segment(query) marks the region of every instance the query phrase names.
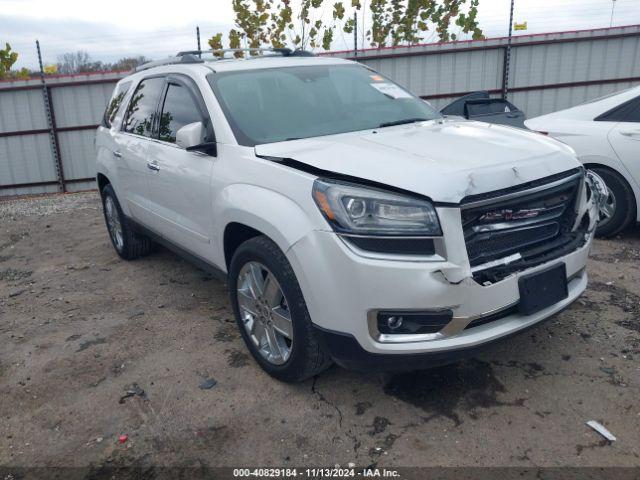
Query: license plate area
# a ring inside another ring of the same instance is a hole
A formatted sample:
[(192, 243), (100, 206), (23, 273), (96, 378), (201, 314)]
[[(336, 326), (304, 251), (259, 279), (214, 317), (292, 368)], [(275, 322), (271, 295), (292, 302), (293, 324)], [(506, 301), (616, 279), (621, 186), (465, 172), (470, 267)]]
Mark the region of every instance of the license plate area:
[(522, 315), (530, 315), (557, 303), (562, 300), (568, 298), (568, 288), (566, 272), (566, 265), (562, 263), (530, 275), (524, 276), (519, 278), (519, 291), (520, 295), (519, 310)]

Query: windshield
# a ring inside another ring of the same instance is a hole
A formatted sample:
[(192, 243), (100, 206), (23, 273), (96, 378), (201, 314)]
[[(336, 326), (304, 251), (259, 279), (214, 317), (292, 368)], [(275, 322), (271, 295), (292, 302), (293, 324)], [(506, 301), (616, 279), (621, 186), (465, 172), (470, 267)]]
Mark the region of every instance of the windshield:
[(324, 65), (224, 72), (209, 76), (209, 82), (239, 143), (247, 146), (377, 128), (398, 124), (441, 118), (440, 114), (425, 102), (382, 76), (360, 65)]

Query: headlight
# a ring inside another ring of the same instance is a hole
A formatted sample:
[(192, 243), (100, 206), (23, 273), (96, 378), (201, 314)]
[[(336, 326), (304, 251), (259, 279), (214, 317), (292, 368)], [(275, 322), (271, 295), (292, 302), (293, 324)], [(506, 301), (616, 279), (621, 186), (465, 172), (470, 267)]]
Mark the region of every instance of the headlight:
[(436, 211), (430, 202), (412, 197), (341, 182), (317, 179), (313, 185), (313, 198), (324, 216), (336, 231), (347, 234), (357, 235), (429, 237), (442, 235)]

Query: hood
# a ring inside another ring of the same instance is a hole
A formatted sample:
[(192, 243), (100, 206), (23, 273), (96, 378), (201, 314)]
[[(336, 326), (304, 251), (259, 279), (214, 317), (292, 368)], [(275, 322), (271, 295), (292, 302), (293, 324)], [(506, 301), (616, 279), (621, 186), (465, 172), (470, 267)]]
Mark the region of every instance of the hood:
[(393, 127), (260, 145), (254, 147), (258, 156), (289, 158), (314, 168), (373, 181), (427, 196), (436, 202), (459, 203), (464, 197), (510, 187), (572, 169), (580, 165), (573, 151), (562, 143), (538, 134), (499, 125), (457, 120), (437, 120)]

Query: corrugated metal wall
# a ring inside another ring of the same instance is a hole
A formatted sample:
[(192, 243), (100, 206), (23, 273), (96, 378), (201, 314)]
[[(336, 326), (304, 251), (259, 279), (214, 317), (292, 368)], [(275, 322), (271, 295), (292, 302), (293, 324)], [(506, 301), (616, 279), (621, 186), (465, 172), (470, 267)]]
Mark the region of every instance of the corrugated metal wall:
[[(30, 135), (20, 135), (0, 137), (0, 184), (37, 183), (56, 179), (55, 167), (47, 133)], [(21, 90), (13, 92), (5, 92), (0, 89), (0, 132), (8, 132), (42, 130), (47, 128), (42, 90)], [(0, 194), (35, 193), (57, 191), (57, 185), (49, 186), (30, 187), (23, 189), (3, 189)]]
[[(640, 84), (640, 25), (594, 30), (519, 36), (513, 38), (508, 84), (508, 99), (524, 110), (529, 118), (570, 107), (605, 94)], [(363, 50), (358, 52), (357, 60), (392, 78), (440, 108), (461, 95), (479, 90), (488, 90), (493, 96), (500, 96), (505, 87), (503, 72), (507, 38)], [(326, 54), (354, 59), (353, 50)]]
[[(513, 39), (508, 81), (505, 85), (504, 69), (507, 40), (503, 38), (367, 50), (358, 52), (357, 60), (383, 73), (439, 107), (466, 93), (485, 89), (497, 97), (508, 87), (508, 98), (525, 111), (529, 118), (575, 105), (599, 96), (640, 84), (640, 25), (583, 31), (520, 36)], [(59, 191), (57, 173), (50, 145), (50, 137), (39, 79), (20, 82), (0, 82), (0, 196)], [(56, 125), (55, 135), (59, 148), (66, 189), (72, 191), (93, 187), (94, 165), (93, 142), (95, 131), (115, 83), (124, 74), (109, 73), (47, 79)], [(326, 55), (354, 58), (353, 51), (330, 53)]]
[[(51, 147), (50, 130), (46, 115), (44, 98), (40, 80), (31, 80), (0, 83), (0, 196), (56, 192), (60, 191), (59, 180)], [(66, 192), (93, 188), (95, 183), (92, 179), (95, 175), (95, 156), (93, 148), (95, 132), (115, 84), (125, 74), (119, 73), (92, 74), (47, 78), (47, 86), (55, 119), (55, 136), (59, 150)]]
[[(57, 127), (62, 130), (79, 126), (83, 126), (82, 130), (75, 130), (63, 131), (59, 133), (59, 146), (65, 178), (72, 179), (91, 178), (95, 176), (95, 153), (93, 147), (96, 127), (100, 121), (115, 85), (113, 82), (67, 86), (52, 89), (52, 104), (55, 113)], [(85, 182), (73, 183), (68, 186), (70, 191), (93, 188), (94, 182)], [(97, 125), (90, 129), (84, 129), (88, 125)]]
[(452, 52), (409, 57), (403, 56), (375, 59), (367, 59), (359, 55), (358, 60), (403, 85), (413, 92), (426, 98), (436, 106), (443, 106), (457, 96), (449, 95), (456, 92), (469, 92), (479, 90), (495, 90), (500, 89), (503, 63), (503, 55), (501, 50), (491, 50)]

